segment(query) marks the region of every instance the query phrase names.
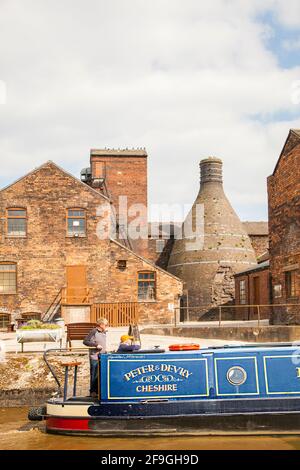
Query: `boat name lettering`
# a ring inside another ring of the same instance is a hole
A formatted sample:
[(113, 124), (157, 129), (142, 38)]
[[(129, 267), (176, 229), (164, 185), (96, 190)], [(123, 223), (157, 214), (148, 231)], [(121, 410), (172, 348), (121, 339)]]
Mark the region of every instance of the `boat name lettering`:
[(174, 392), (178, 391), (177, 384), (163, 384), (161, 385), (140, 385), (136, 387), (136, 392), (139, 393), (165, 392), (171, 391)]
[(129, 381), (139, 376), (149, 373), (161, 372), (165, 372), (174, 373), (184, 378), (188, 378), (193, 374), (190, 371), (180, 366), (169, 364), (160, 364), (156, 365), (152, 364), (150, 364), (134, 369), (128, 372), (124, 376), (125, 381)]

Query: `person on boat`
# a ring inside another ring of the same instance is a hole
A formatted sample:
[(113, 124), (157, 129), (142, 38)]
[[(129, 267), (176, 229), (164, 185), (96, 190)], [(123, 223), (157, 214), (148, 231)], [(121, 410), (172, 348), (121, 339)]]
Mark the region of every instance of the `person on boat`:
[(106, 336), (108, 325), (108, 320), (105, 318), (101, 318), (96, 321), (97, 325), (96, 328), (92, 329), (88, 335), (84, 338), (83, 343), (86, 346), (92, 348), (90, 351), (90, 395), (94, 398), (98, 397), (99, 393), (99, 385), (98, 380), (100, 376), (100, 367), (99, 354), (106, 353), (106, 348), (107, 336)]
[(127, 352), (132, 352), (137, 351), (142, 347), (138, 344), (135, 344), (134, 341), (134, 337), (132, 336), (127, 335), (123, 335), (120, 340), (121, 340), (119, 347), (117, 351), (118, 353)]

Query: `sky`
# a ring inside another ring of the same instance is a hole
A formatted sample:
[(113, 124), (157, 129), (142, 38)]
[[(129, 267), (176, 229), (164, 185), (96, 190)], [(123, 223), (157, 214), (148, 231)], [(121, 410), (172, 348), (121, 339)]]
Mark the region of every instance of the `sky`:
[(192, 204), (199, 190), (199, 161), (211, 155), (223, 158), (225, 190), (239, 216), (244, 220), (267, 220), (267, 195), (266, 178), (272, 173), (290, 128), (300, 128), (300, 4), (298, 0), (188, 0), (0, 0), (0, 188), (48, 160), (52, 160), (76, 176), (89, 164), (90, 148), (146, 148), (149, 155), (149, 204)]

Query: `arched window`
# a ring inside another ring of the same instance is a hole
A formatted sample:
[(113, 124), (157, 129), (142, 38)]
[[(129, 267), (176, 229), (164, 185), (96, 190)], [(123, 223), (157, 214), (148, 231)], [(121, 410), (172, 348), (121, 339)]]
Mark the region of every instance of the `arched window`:
[(138, 273), (138, 300), (141, 301), (152, 301), (156, 299), (156, 273), (153, 271), (144, 271)]
[(7, 235), (11, 237), (27, 237), (27, 210), (23, 208), (7, 208)]
[(15, 263), (7, 262), (1, 262), (0, 265), (0, 294), (16, 294), (17, 290), (17, 266)]
[(67, 210), (67, 236), (72, 237), (81, 237), (86, 236), (86, 211), (85, 209), (77, 208), (72, 208)]

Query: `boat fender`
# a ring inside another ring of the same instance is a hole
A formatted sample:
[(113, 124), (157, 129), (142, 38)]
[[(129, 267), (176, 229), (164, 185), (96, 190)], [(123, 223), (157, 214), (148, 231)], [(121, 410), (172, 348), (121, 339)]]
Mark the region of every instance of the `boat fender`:
[(170, 345), (169, 347), (169, 351), (185, 351), (200, 350), (200, 345), (191, 343), (192, 344), (178, 344)]
[(41, 406), (37, 407), (31, 407), (29, 410), (28, 415), (28, 419), (31, 421), (42, 421), (44, 418), (47, 412), (46, 406)]

